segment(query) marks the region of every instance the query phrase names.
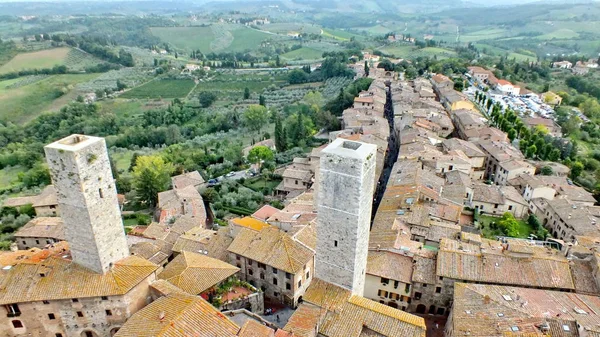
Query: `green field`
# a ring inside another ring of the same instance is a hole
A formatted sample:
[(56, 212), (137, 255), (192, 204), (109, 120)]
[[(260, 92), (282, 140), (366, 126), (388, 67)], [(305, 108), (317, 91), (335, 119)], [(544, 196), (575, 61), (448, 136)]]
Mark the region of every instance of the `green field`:
[(16, 167), (7, 167), (3, 169), (0, 170), (0, 189), (3, 189), (11, 187), (17, 185), (19, 172), (20, 173), (24, 172), (23, 168), (19, 166), (14, 166)]
[(76, 84), (89, 81), (98, 76), (98, 74), (67, 74), (63, 75), (53, 75), (28, 85), (21, 86), (17, 88), (7, 89), (6, 86), (17, 83), (20, 79), (9, 80), (0, 82), (0, 115), (0, 119), (4, 119), (16, 123), (24, 123), (36, 117), (46, 111), (57, 109), (75, 99), (79, 93), (74, 87)]
[(295, 23), (292, 22), (288, 23), (273, 23), (268, 25), (258, 26), (262, 30), (285, 35), (292, 32), (300, 33), (315, 34), (320, 34), (321, 29), (319, 25), (313, 24)]
[(228, 47), (224, 48), (223, 51), (230, 52), (241, 52), (249, 50), (256, 50), (261, 44), (264, 40), (271, 39), (281, 39), (281, 37), (253, 29), (243, 26), (235, 26), (228, 31), (233, 35), (233, 40)]
[(460, 41), (465, 42), (473, 42), (481, 40), (494, 39), (502, 37), (508, 32), (504, 29), (496, 28), (490, 28), (477, 31), (466, 33), (460, 36)]
[(579, 38), (579, 34), (576, 32), (572, 30), (568, 29), (559, 29), (552, 32), (542, 35), (535, 37), (538, 39), (542, 40), (563, 39), (575, 39)]
[(151, 99), (158, 98), (183, 98), (193, 89), (195, 85), (193, 81), (189, 80), (168, 80), (154, 80), (126, 92), (119, 97), (124, 98)]
[(436, 56), (440, 58), (448, 57), (452, 57), (456, 56), (456, 52), (452, 50), (441, 48), (434, 47), (430, 47), (419, 49), (411, 45), (390, 45), (379, 49), (386, 54), (392, 55), (396, 57), (403, 58), (413, 58), (421, 56), (424, 57), (431, 57)]
[(312, 48), (306, 47), (302, 47), (302, 48), (288, 52), (280, 56), (288, 60), (317, 60), (322, 58), (323, 52)]
[(151, 30), (152, 34), (156, 36), (162, 40), (171, 44), (178, 48), (189, 50), (195, 50), (199, 49), (204, 53), (208, 53), (212, 52), (210, 45), (215, 38), (211, 27), (153, 27)]
[(7, 63), (0, 67), (0, 74), (14, 72), (29, 69), (34, 69), (51, 68), (57, 65), (64, 65), (71, 48), (55, 48), (55, 49), (51, 49), (28, 53), (22, 53), (17, 55)]
[(332, 38), (336, 40), (343, 41), (348, 41), (352, 38), (360, 39), (364, 38), (363, 36), (351, 33), (341, 30), (327, 29), (323, 29), (322, 32), (322, 36)]
[(151, 32), (162, 40), (171, 44), (178, 48), (190, 51), (200, 49), (203, 53), (218, 52), (239, 52), (258, 49), (263, 41), (269, 39), (281, 39), (281, 36), (271, 34), (240, 25), (231, 25), (220, 24), (207, 27), (155, 27), (151, 28)]

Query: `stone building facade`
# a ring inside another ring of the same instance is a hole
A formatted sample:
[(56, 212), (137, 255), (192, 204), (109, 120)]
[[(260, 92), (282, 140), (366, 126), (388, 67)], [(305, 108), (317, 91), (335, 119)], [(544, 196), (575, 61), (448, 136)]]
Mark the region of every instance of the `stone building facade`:
[(105, 142), (103, 138), (79, 135), (72, 135), (44, 147), (53, 183), (58, 192), (58, 200), (65, 226), (65, 236), (70, 245), (71, 253), (75, 262), (99, 273), (105, 272), (112, 266), (113, 262), (127, 257), (129, 253), (121, 217), (115, 184), (111, 169)]
[(315, 260), (316, 276), (325, 281), (351, 290), (354, 294), (362, 296), (364, 291), (368, 249), (370, 222), (374, 185), (377, 148), (375, 145), (350, 141), (342, 139), (337, 139), (323, 150), (321, 155), (318, 210), (316, 256)]

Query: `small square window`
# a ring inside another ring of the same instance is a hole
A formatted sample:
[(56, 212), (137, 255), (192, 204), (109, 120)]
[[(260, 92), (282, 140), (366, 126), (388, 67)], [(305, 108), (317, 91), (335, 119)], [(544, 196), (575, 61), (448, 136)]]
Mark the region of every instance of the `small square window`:
[(22, 328), (24, 327), (22, 322), (19, 320), (13, 320), (12, 323), (14, 328)]
[(338, 247), (338, 241), (336, 240), (334, 240), (334, 247)]
[(72, 299), (72, 302), (75, 303), (79, 302), (79, 300), (77, 299)]
[(306, 276), (307, 281), (310, 277), (310, 271), (307, 271)]
[(291, 290), (291, 287), (290, 283), (286, 283), (286, 290)]
[(277, 269), (273, 267), (272, 270), (273, 270), (273, 274), (277, 274), (278, 269), (277, 271)]
[(56, 337), (62, 337), (64, 336), (60, 333), (56, 333), (55, 336)]
[(107, 301), (108, 299), (108, 297), (107, 296), (103, 296), (100, 298), (104, 301)]
[(515, 332), (518, 331), (519, 331), (519, 328), (517, 326), (513, 326), (512, 325), (511, 330)]
[(435, 293), (436, 292), (437, 293), (441, 293), (441, 287), (436, 287)]
[(278, 292), (274, 292), (274, 297), (279, 297), (279, 293)]
[(110, 310), (105, 310), (106, 315), (108, 316), (112, 316), (112, 311)]
[(286, 276), (285, 274), (286, 279), (291, 279), (291, 274), (286, 272)]
[(278, 284), (278, 282), (277, 278), (273, 278), (273, 284), (276, 285)]
[(56, 318), (54, 313), (50, 313), (49, 312), (48, 317), (50, 320), (55, 320)]
[(298, 283), (298, 287), (300, 288), (302, 284), (301, 280), (299, 280)]
[(46, 304), (50, 304), (50, 302), (46, 300), (43, 300), (43, 304), (48, 305)]
[(84, 316), (83, 312), (79, 311), (77, 313), (78, 318), (79, 317), (84, 317)]

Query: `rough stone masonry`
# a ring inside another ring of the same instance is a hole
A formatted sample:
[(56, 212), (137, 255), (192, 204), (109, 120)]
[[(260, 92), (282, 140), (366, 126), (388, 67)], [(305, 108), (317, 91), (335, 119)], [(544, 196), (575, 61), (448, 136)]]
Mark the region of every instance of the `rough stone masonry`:
[(339, 138), (322, 151), (320, 162), (317, 232), (317, 239), (315, 269), (316, 277), (328, 282), (350, 290), (357, 295), (363, 296), (368, 251), (369, 231), (373, 197), (377, 146), (376, 145), (350, 141)]
[(56, 188), (58, 196), (58, 201), (64, 223), (66, 239), (69, 243), (73, 261), (98, 273), (104, 273), (112, 267), (113, 263), (128, 256), (129, 252), (127, 244), (118, 203), (116, 188), (112, 174), (105, 142), (103, 138), (80, 135), (72, 135), (46, 146), (45, 152), (53, 183)]

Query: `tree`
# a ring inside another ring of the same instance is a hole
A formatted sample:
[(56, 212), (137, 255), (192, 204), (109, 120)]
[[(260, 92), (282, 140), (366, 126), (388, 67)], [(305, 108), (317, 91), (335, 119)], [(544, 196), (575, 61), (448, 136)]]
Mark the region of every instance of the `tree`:
[(200, 105), (204, 108), (208, 108), (209, 107), (216, 101), (217, 97), (213, 92), (205, 91), (203, 91), (199, 93), (198, 97)]
[(531, 146), (527, 147), (526, 152), (525, 154), (527, 158), (533, 158), (537, 152), (537, 149), (536, 145), (529, 145)]
[(247, 157), (248, 161), (255, 164), (258, 164), (259, 168), (259, 172), (263, 162), (270, 162), (274, 160), (274, 155), (273, 151), (269, 148), (265, 146), (257, 146), (252, 148), (249, 153)]
[(121, 91), (127, 88), (127, 85), (119, 80), (117, 80), (117, 91)]
[(284, 128), (283, 128), (281, 119), (279, 115), (277, 115), (275, 121), (275, 133), (274, 135), (275, 139), (275, 143), (277, 151), (282, 152), (283, 152), (287, 149), (286, 142), (287, 142)]
[(259, 94), (259, 105), (266, 107), (266, 101), (265, 97), (261, 94), (260, 96)]
[(369, 73), (370, 71), (370, 67), (369, 69), (368, 63), (366, 60), (364, 63), (364, 72), (366, 77), (368, 77), (370, 73)]
[(560, 160), (561, 153), (559, 149), (555, 148), (553, 148), (547, 156), (548, 161), (557, 162)]
[(244, 93), (243, 98), (246, 100), (250, 98), (250, 90), (247, 86), (244, 90)]
[(574, 181), (576, 179), (580, 176), (584, 169), (584, 167), (583, 163), (577, 161), (573, 163), (571, 167), (571, 177)]
[(141, 202), (153, 207), (157, 204), (158, 198), (158, 193), (167, 190), (170, 185), (170, 177), (174, 169), (173, 165), (170, 163), (165, 163), (161, 156), (141, 156), (136, 159), (136, 164), (133, 171), (133, 183), (135, 190), (137, 199)]
[(519, 237), (520, 235), (519, 231), (518, 230), (519, 225), (517, 220), (514, 217), (512, 213), (506, 211), (498, 222), (498, 228), (501, 229), (504, 234), (510, 237)]
[(548, 166), (543, 166), (541, 170), (541, 175), (548, 176), (549, 176), (553, 175), (553, 171), (552, 167)]
[(137, 161), (137, 160), (140, 156), (140, 154), (136, 152), (134, 152), (131, 158), (130, 163), (128, 170), (129, 172), (133, 172), (134, 169), (136, 165)]
[(244, 112), (243, 117), (243, 121), (246, 127), (247, 127), (251, 130), (256, 131), (260, 131), (263, 126), (267, 123), (269, 118), (268, 114), (268, 110), (264, 106), (258, 105), (250, 105)]
[(510, 128), (507, 133), (511, 143), (515, 140), (517, 133), (515, 130), (516, 129)]
[(276, 67), (280, 67), (281, 66), (281, 62), (280, 57), (278, 54), (276, 57)]
[(393, 63), (388, 59), (383, 59), (377, 66), (377, 68), (383, 69), (386, 71), (394, 71), (395, 67)]
[(304, 83), (308, 81), (309, 76), (307, 73), (300, 69), (293, 69), (288, 75), (288, 82), (291, 84), (299, 84)]

